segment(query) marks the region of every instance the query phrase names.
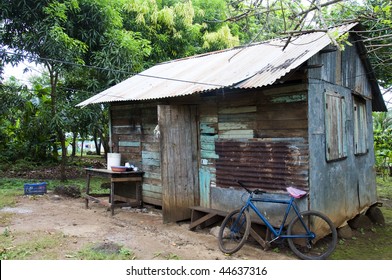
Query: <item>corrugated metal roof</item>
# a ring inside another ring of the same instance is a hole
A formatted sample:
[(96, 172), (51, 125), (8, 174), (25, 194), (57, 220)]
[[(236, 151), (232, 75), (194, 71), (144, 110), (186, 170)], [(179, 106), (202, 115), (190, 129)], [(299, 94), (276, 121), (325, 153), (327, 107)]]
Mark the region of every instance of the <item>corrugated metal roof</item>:
[[(183, 96), (205, 91), (209, 91), (221, 88), (251, 88), (267, 86), (272, 84), (290, 71), (298, 67), (318, 52), (331, 43), (329, 36), (324, 32), (313, 32), (290, 38), (290, 42), (284, 50), (287, 40), (283, 39), (273, 40), (248, 46), (205, 54), (159, 64), (131, 77), (116, 85), (82, 102), (77, 106), (84, 106), (89, 104), (119, 101), (147, 100), (171, 97)], [(340, 34), (346, 33), (357, 24), (353, 23), (335, 28)]]

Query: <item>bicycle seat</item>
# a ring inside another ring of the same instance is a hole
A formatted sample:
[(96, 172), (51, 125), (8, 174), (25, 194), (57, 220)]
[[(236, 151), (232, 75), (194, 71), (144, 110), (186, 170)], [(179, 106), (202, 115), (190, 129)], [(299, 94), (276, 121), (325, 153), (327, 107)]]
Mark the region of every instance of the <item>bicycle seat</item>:
[(307, 192), (299, 189), (297, 189), (293, 187), (287, 187), (286, 189), (290, 196), (294, 197), (295, 198), (300, 198), (307, 194)]

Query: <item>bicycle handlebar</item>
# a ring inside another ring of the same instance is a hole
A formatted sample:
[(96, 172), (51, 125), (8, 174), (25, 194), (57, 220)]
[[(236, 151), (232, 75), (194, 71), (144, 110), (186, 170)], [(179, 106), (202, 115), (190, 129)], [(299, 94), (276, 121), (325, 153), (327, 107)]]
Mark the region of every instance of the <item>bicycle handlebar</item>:
[(258, 189), (252, 191), (250, 190), (246, 187), (244, 186), (246, 185), (242, 184), (244, 183), (238, 180), (235, 180), (236, 184), (237, 183), (243, 188), (250, 194), (252, 193), (257, 194), (261, 194), (266, 193), (265, 191)]

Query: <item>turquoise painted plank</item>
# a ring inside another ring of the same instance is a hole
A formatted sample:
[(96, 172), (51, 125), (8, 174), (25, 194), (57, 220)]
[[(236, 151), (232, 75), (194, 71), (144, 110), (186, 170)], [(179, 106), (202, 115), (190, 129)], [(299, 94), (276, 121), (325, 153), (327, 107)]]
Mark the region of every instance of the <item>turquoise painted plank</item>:
[(213, 127), (208, 124), (201, 123), (200, 126), (200, 132), (203, 133), (216, 133), (216, 128)]
[(199, 173), (200, 201), (200, 205), (203, 207), (210, 207), (210, 187), (211, 177), (208, 168), (203, 167), (199, 169)]
[(142, 158), (145, 159), (151, 159), (160, 160), (160, 154), (159, 152), (143, 151), (142, 152)]
[(143, 191), (145, 192), (149, 192), (162, 193), (162, 186), (149, 184), (143, 184)]
[(154, 179), (161, 180), (161, 174), (159, 173), (155, 173), (146, 171), (143, 176), (145, 178)]
[(215, 144), (213, 143), (209, 143), (201, 142), (201, 150), (214, 151), (215, 151)]
[(215, 140), (218, 139), (218, 135), (202, 135), (204, 134), (200, 135), (200, 141), (203, 143), (215, 143)]
[(254, 137), (254, 131), (252, 130), (230, 130), (222, 133), (219, 137), (228, 139), (233, 138), (237, 139), (240, 138), (244, 138), (249, 139)]
[(217, 159), (219, 158), (219, 154), (218, 156), (214, 151), (210, 152), (212, 151), (207, 151), (201, 150), (201, 158), (210, 159)]
[(140, 147), (141, 143), (138, 141), (119, 141), (119, 146), (122, 147)]
[(302, 95), (294, 95), (282, 96), (274, 98), (271, 99), (271, 102), (274, 103), (291, 103), (305, 101), (307, 100), (307, 96), (304, 94), (300, 94)]
[(142, 165), (158, 166), (160, 166), (160, 160), (150, 159), (143, 158), (142, 161)]

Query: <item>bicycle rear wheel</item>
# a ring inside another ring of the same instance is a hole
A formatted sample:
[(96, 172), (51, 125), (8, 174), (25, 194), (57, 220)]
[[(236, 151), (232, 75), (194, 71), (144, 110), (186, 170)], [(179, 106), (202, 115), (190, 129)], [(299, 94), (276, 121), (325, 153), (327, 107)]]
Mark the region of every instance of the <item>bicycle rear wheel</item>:
[[(288, 243), (291, 249), (299, 258), (311, 260), (326, 259), (335, 249), (337, 242), (337, 232), (335, 227), (331, 220), (326, 216), (319, 212), (310, 210), (312, 211), (305, 211), (300, 213), (303, 221), (310, 231), (315, 235), (314, 238), (289, 238)], [(306, 234), (306, 231), (299, 217), (297, 215), (290, 223), (287, 231), (288, 235)]]
[(221, 251), (227, 254), (232, 254), (238, 251), (244, 244), (248, 237), (251, 225), (250, 215), (249, 215), (248, 211), (243, 211), (241, 214), (241, 209), (237, 209), (228, 214), (223, 221), (219, 231), (218, 237), (218, 241), (219, 247)]

